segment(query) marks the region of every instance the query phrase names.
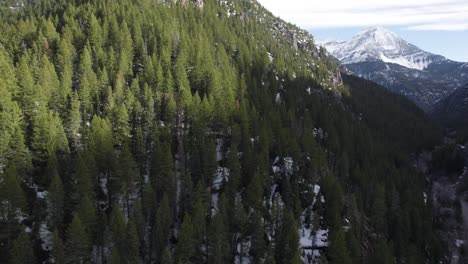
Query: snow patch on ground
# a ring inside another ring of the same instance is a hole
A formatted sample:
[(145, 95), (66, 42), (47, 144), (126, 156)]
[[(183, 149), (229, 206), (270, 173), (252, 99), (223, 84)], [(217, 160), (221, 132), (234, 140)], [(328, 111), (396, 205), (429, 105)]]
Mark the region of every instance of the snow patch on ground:
[(411, 57), (409, 58), (405, 56), (402, 56), (393, 58), (389, 58), (384, 55), (385, 54), (380, 54), (380, 56), (381, 60), (387, 63), (392, 63), (400, 65), (408, 68), (420, 70), (423, 70), (428, 67), (431, 61), (421, 60), (415, 59)]
[(40, 227), (39, 228), (39, 235), (42, 242), (41, 244), (41, 248), (45, 251), (49, 251), (53, 249), (53, 241), (52, 239), (53, 235), (51, 231), (48, 228), (46, 223), (41, 223)]
[(294, 161), (292, 157), (284, 157), (281, 161), (280, 157), (277, 156), (274, 161), (272, 165), (272, 170), (274, 174), (279, 174), (277, 173), (283, 172), (286, 176), (290, 176), (293, 174), (294, 170)]
[(319, 223), (319, 221), (313, 221), (321, 216), (317, 215), (313, 210), (314, 206), (316, 202), (319, 198), (324, 202), (323, 196), (320, 192), (321, 187), (317, 184), (315, 184), (310, 186), (311, 191), (314, 193), (314, 197), (312, 203), (309, 207), (305, 209), (301, 216), (301, 225), (298, 232), (300, 238), (299, 242), (300, 242), (301, 257), (302, 263), (309, 264), (319, 264), (322, 253), (322, 250), (328, 247), (328, 229), (323, 228), (318, 226), (314, 226), (314, 223)]
[(237, 264), (250, 264), (249, 252), (251, 247), (251, 242), (250, 238), (245, 238), (247, 239), (244, 239), (237, 244), (237, 249), (234, 263)]
[(280, 104), (282, 101), (281, 94), (279, 93), (277, 93), (275, 98), (275, 102), (278, 104)]
[(292, 157), (286, 157), (283, 159), (284, 163), (284, 169), (287, 176), (291, 176), (293, 173), (293, 168), (294, 162)]
[(38, 199), (45, 199), (47, 197), (48, 193), (47, 191), (39, 191), (35, 193), (37, 194), (36, 195)]
[(227, 168), (218, 166), (217, 170), (216, 171), (212, 186), (213, 190), (218, 191), (219, 191), (223, 183), (223, 182), (227, 182), (229, 180), (230, 170)]
[(218, 207), (219, 193), (217, 192), (211, 194), (211, 212), (211, 217), (214, 217), (215, 215), (218, 211)]
[(224, 159), (224, 154), (223, 149), (224, 143), (222, 139), (216, 139), (216, 159), (218, 162)]

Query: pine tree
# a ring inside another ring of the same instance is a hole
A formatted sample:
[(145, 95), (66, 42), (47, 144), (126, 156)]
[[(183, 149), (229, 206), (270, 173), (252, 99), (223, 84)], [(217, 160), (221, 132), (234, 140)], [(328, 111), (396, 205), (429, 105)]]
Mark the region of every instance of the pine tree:
[(74, 213), (73, 219), (68, 228), (66, 234), (67, 234), (66, 247), (66, 263), (79, 263), (87, 261), (90, 257), (89, 252), (89, 240), (78, 213)]
[(66, 103), (65, 99), (62, 95), (60, 89), (60, 82), (56, 72), (53, 64), (51, 63), (46, 55), (43, 55), (40, 62), (40, 71), (38, 83), (43, 90), (44, 96), (46, 96), (48, 102), (53, 102), (51, 108), (57, 111), (63, 110)]
[(2, 95), (6, 95), (6, 90), (15, 98), (17, 98), (19, 91), (18, 92), (17, 80), (15, 72), (15, 68), (13, 64), (13, 61), (3, 46), (0, 49), (0, 89), (5, 89), (5, 91), (2, 91)]
[(58, 115), (50, 113), (43, 108), (34, 119), (34, 128), (32, 140), (32, 147), (35, 153), (35, 157), (41, 160), (45, 160), (58, 151), (61, 151), (65, 153), (69, 152), (68, 142), (61, 120)]
[(53, 246), (52, 255), (55, 261), (55, 263), (65, 263), (65, 252), (62, 239), (60, 238), (59, 233), (57, 229), (55, 229), (53, 235)]
[(170, 252), (169, 251), (167, 247), (163, 250), (163, 251), (161, 259), (161, 264), (173, 264), (173, 263)]
[(118, 178), (113, 185), (115, 190), (121, 192), (122, 190), (125, 198), (125, 205), (127, 208), (128, 213), (130, 209), (130, 199), (129, 194), (133, 191), (134, 187), (134, 183), (137, 179), (138, 174), (137, 169), (137, 165), (134, 160), (127, 143), (124, 143), (119, 158), (118, 156), (117, 171), (116, 173)]
[(139, 242), (136, 228), (135, 223), (133, 219), (130, 219), (128, 223), (127, 222), (126, 235), (126, 253), (127, 263), (135, 264), (139, 263)]
[(126, 231), (126, 227), (124, 215), (122, 211), (119, 206), (114, 206), (111, 213), (110, 218), (110, 225), (112, 233), (113, 249), (117, 250), (122, 258), (125, 258), (126, 246), (125, 238)]
[(26, 57), (22, 56), (19, 61), (16, 72), (18, 83), (19, 88), (20, 86), (19, 100), (22, 111), (23, 110), (27, 122), (32, 122), (34, 114), (38, 107), (45, 107), (46, 103), (44, 102), (46, 101), (43, 94), (41, 94), (41, 89), (37, 89), (29, 64)]
[(133, 43), (131, 35), (125, 20), (120, 26), (118, 37), (119, 63), (119, 72), (120, 72), (127, 76), (132, 76), (133, 56)]
[(275, 247), (276, 253), (275, 252), (276, 263), (282, 263), (297, 264), (301, 263), (299, 252), (299, 238), (297, 229), (297, 225), (291, 210), (285, 207), (283, 215), (283, 219), (279, 236), (278, 241)]
[[(65, 101), (66, 98), (72, 94), (73, 76), (73, 59), (74, 53), (73, 46), (70, 41), (70, 40), (63, 36), (58, 47), (56, 58), (56, 64), (57, 72), (59, 76), (60, 80), (60, 84), (59, 95), (61, 101)], [(63, 108), (60, 110), (64, 110)]]
[[(101, 118), (97, 116), (94, 116), (91, 123), (91, 128), (89, 134), (89, 138), (88, 142), (90, 151), (94, 157), (95, 163), (97, 167), (98, 172), (103, 173), (103, 176), (107, 178), (108, 183), (110, 183), (111, 172), (114, 170), (115, 157), (113, 143), (113, 138), (111, 128), (107, 120)], [(113, 197), (113, 193), (110, 193), (111, 196)]]
[(167, 245), (169, 234), (169, 230), (172, 223), (172, 212), (169, 206), (169, 202), (167, 197), (165, 194), (156, 213), (156, 219), (155, 224), (153, 228), (156, 252), (156, 256), (160, 256), (163, 250)]
[(263, 200), (263, 192), (261, 180), (261, 176), (257, 173), (256, 173), (247, 187), (245, 199), (244, 198), (245, 205), (257, 210), (260, 208), (262, 200)]
[(7, 219), (13, 218), (15, 213), (17, 209), (25, 209), (26, 203), (25, 195), (21, 187), (21, 183), (16, 171), (16, 167), (14, 163), (13, 163), (7, 168), (6, 175), (4, 182), (0, 184), (1, 190), (0, 198), (8, 204), (7, 209), (7, 216), (6, 214)]
[(87, 194), (81, 194), (81, 199), (78, 208), (78, 212), (80, 216), (80, 219), (88, 239), (88, 241), (94, 241), (96, 230), (96, 225), (98, 221), (96, 214), (96, 211), (92, 201), (91, 200)]
[(14, 264), (35, 264), (37, 261), (34, 255), (33, 248), (30, 238), (26, 233), (22, 232), (14, 241), (12, 245), (12, 247), (10, 251), (10, 259), (9, 263)]
[(329, 259), (331, 264), (348, 264), (352, 263), (349, 254), (348, 250), (346, 246), (345, 235), (342, 229), (338, 227), (338, 229), (332, 231), (329, 240), (330, 240), (330, 244), (328, 252)]
[(113, 264), (121, 264), (122, 262), (122, 257), (120, 252), (118, 248), (119, 247), (112, 247), (111, 252), (111, 258), (110, 263)]
[(379, 185), (376, 189), (376, 192), (374, 201), (372, 205), (373, 225), (377, 232), (382, 233), (380, 234), (385, 234), (386, 229), (385, 225), (386, 221), (386, 210), (385, 195), (385, 191), (383, 186)]
[[(48, 176), (52, 178), (52, 180), (48, 190), (49, 194), (47, 198), (49, 202), (49, 208), (51, 217), (52, 227), (60, 229), (62, 225), (64, 214), (64, 192), (63, 188), (62, 181), (58, 173), (56, 167), (51, 171), (52, 175)], [(54, 160), (56, 161), (55, 155), (48, 161)]]
[(174, 165), (172, 155), (172, 151), (169, 142), (165, 141), (161, 141), (155, 148), (152, 159), (151, 174), (151, 182), (154, 190), (157, 196), (158, 201), (161, 201), (162, 196), (166, 194), (169, 200), (171, 207), (175, 208), (175, 194), (176, 196), (175, 184)]
[(250, 250), (250, 255), (252, 255), (254, 263), (258, 263), (264, 258), (267, 248), (264, 237), (264, 228), (260, 218), (259, 213), (255, 213), (253, 217), (253, 220), (251, 224), (252, 236), (252, 242)]
[(71, 99), (66, 120), (65, 131), (67, 132), (67, 136), (70, 142), (72, 142), (72, 146), (77, 147), (80, 145), (80, 131), (82, 119), (81, 116), (81, 106), (78, 94), (75, 92), (71, 95)]
[(93, 91), (96, 92), (97, 84), (97, 78), (95, 73), (93, 70), (93, 63), (90, 48), (87, 44), (82, 52), (80, 59), (79, 68), (79, 78), (80, 82), (78, 88), (78, 92), (82, 107), (83, 119), (88, 121), (93, 111), (92, 96), (93, 98)]
[(190, 258), (194, 255), (195, 251), (193, 235), (193, 226), (190, 214), (185, 214), (179, 235), (175, 253), (175, 258), (177, 263), (181, 262), (182, 263), (189, 263)]
[(227, 259), (228, 251), (228, 247), (226, 239), (226, 232), (224, 220), (222, 214), (217, 213), (212, 220), (209, 226), (208, 239), (208, 263), (226, 263)]
[(204, 189), (200, 182), (197, 186), (197, 191), (196, 191), (193, 203), (193, 207), (191, 211), (193, 216), (192, 219), (194, 231), (194, 242), (196, 246), (196, 252), (195, 257), (200, 258), (204, 254), (202, 246), (205, 240), (206, 236), (206, 216), (207, 210), (206, 201), (204, 201), (203, 193), (202, 193)]

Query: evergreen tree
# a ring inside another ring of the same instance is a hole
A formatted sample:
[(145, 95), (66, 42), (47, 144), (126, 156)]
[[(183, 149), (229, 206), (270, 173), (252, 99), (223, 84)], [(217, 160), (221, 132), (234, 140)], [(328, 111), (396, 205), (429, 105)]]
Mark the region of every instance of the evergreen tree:
[(65, 251), (62, 239), (60, 238), (59, 233), (57, 229), (55, 229), (53, 235), (53, 246), (52, 255), (55, 261), (55, 263), (65, 263)]
[(190, 214), (185, 214), (183, 222), (181, 228), (180, 233), (177, 244), (175, 254), (175, 258), (177, 263), (181, 262), (182, 263), (189, 263), (190, 258), (194, 255), (195, 251), (193, 235), (193, 226)]
[(380, 234), (385, 234), (386, 228), (385, 226), (386, 220), (385, 221), (386, 215), (385, 192), (383, 186), (378, 186), (376, 190), (375, 198), (373, 203), (372, 206), (373, 220), (373, 225), (377, 232), (382, 233)]
[(113, 249), (114, 250), (119, 253), (119, 258), (125, 259), (125, 253), (127, 249), (126, 246), (126, 229), (125, 218), (123, 213), (119, 206), (114, 206), (111, 213), (110, 218), (110, 225), (112, 233)]
[(172, 155), (172, 151), (169, 142), (165, 141), (157, 145), (152, 158), (151, 177), (151, 181), (154, 190), (157, 196), (159, 202), (165, 193), (172, 208), (175, 208), (175, 194), (176, 196), (175, 184), (174, 165)]
[(275, 247), (276, 250), (275, 257), (277, 263), (282, 263), (297, 264), (301, 263), (299, 252), (299, 239), (297, 229), (297, 225), (294, 219), (294, 217), (290, 209), (284, 208), (283, 219), (279, 236), (278, 241)]
[(171, 255), (167, 247), (163, 250), (163, 253), (161, 259), (161, 264), (172, 264), (173, 262), (171, 256)]
[(131, 218), (127, 224), (126, 233), (126, 252), (127, 263), (132, 263), (136, 264), (139, 263), (139, 242), (136, 228), (135, 223)]
[(87, 261), (90, 257), (89, 252), (89, 240), (78, 213), (74, 213), (73, 219), (68, 228), (66, 232), (67, 236), (66, 243), (66, 254), (65, 263), (79, 263)]
[(90, 116), (91, 116), (93, 107), (92, 100), (93, 93), (97, 87), (97, 78), (95, 73), (93, 70), (93, 65), (91, 53), (90, 49), (88, 45), (86, 45), (82, 52), (80, 57), (79, 70), (79, 83), (78, 92), (80, 99), (82, 107), (82, 111), (84, 120), (89, 120)]
[(20, 179), (18, 177), (15, 164), (13, 162), (8, 168), (6, 172), (6, 176), (3, 183), (0, 184), (1, 190), (1, 195), (2, 201), (4, 201), (8, 204), (6, 212), (2, 212), (4, 217), (7, 219), (12, 219), (17, 209), (25, 209), (26, 205), (26, 201), (24, 193), (21, 187)]
[(64, 152), (65, 153), (69, 153), (68, 141), (66, 137), (65, 132), (61, 120), (58, 115), (49, 112), (45, 110), (41, 110), (38, 114), (34, 119), (34, 126), (35, 128), (33, 132), (32, 143), (33, 150), (35, 151), (35, 156), (40, 160), (45, 160), (58, 151)]
[(82, 118), (81, 117), (81, 107), (79, 97), (78, 95), (75, 91), (71, 96), (71, 101), (69, 105), (68, 113), (66, 121), (65, 131), (67, 132), (67, 136), (69, 140), (72, 144), (72, 146), (77, 147), (79, 146), (80, 140), (81, 137), (79, 132), (81, 127)]
[(328, 253), (330, 259), (330, 263), (335, 264), (347, 264), (352, 263), (349, 254), (348, 250), (346, 246), (345, 236), (344, 232), (340, 229), (332, 231), (330, 237), (330, 245)]
[[(48, 194), (49, 207), (51, 218), (51, 223), (54, 228), (61, 229), (64, 215), (64, 192), (63, 188), (62, 181), (55, 167), (52, 172), (54, 174), (49, 176), (52, 177), (52, 181), (49, 187)], [(54, 155), (51, 160), (55, 159)]]
[(10, 259), (9, 263), (14, 264), (33, 264), (37, 262), (36, 258), (35, 258), (32, 244), (30, 238), (27, 234), (22, 232), (13, 242), (12, 247), (10, 251)]
[(80, 216), (80, 219), (88, 239), (88, 241), (94, 241), (96, 230), (96, 225), (98, 221), (97, 218), (95, 208), (91, 200), (87, 194), (82, 194), (82, 197), (78, 207), (78, 212)]
[(228, 259), (228, 248), (226, 238), (226, 232), (224, 220), (222, 214), (217, 213), (212, 220), (209, 226), (209, 235), (208, 233), (209, 238), (208, 259), (208, 263), (225, 263)]
[(165, 194), (162, 200), (160, 206), (157, 211), (155, 224), (153, 228), (155, 238), (156, 256), (161, 256), (162, 252), (167, 245), (169, 234), (169, 230), (172, 223), (172, 213), (169, 204), (168, 199)]

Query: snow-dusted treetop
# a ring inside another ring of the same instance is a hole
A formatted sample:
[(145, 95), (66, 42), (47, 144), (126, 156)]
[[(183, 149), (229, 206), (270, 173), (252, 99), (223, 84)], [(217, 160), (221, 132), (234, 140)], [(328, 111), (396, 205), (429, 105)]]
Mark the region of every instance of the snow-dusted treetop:
[(390, 30), (380, 27), (372, 27), (359, 31), (350, 41), (332, 41), (324, 42), (320, 44), (339, 60), (345, 64), (379, 60), (389, 63), (394, 63), (405, 67), (419, 70), (423, 70), (428, 67), (431, 63), (442, 60), (447, 60), (442, 56), (433, 54), (422, 50), (414, 45), (409, 43)]

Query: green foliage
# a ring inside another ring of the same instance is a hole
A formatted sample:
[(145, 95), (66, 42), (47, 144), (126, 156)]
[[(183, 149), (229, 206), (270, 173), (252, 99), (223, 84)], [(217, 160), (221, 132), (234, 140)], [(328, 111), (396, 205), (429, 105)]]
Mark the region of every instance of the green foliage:
[(75, 213), (72, 221), (66, 232), (67, 237), (66, 240), (66, 254), (65, 263), (78, 263), (86, 261), (90, 258), (89, 251), (89, 240), (78, 213)]
[(281, 228), (278, 234), (276, 249), (275, 257), (277, 263), (282, 263), (297, 264), (301, 263), (299, 252), (299, 236), (297, 230), (297, 225), (293, 215), (291, 211), (287, 209), (284, 210)]
[[(330, 229), (330, 246), (323, 256), (333, 263), (374, 263), (375, 254), (384, 254), (392, 262), (437, 263), (444, 254), (431, 227), (430, 205), (425, 205), (420, 196), (426, 185), (425, 179), (414, 172), (408, 155), (438, 142), (439, 130), (412, 104), (372, 83), (344, 75), (345, 86), (339, 83), (339, 68), (323, 49), (317, 49), (313, 39), (304, 31), (275, 17), (255, 1), (237, 0), (224, 2), (205, 0), (202, 8), (193, 1), (61, 1), (26, 1), (22, 8), (5, 8), (11, 1), (0, 4), (0, 244), (9, 246), (0, 250), (0, 262), (10, 261), (12, 251), (20, 262), (32, 255), (31, 239), (20, 230), (31, 230), (34, 244), (39, 243), (38, 225), (54, 230), (52, 256), (60, 263), (76, 263), (94, 261), (101, 263), (231, 263), (243, 256), (254, 263), (300, 263), (298, 227), (305, 211), (315, 218), (307, 220), (314, 228)], [(460, 156), (450, 148), (440, 153), (442, 166), (460, 165)], [(50, 262), (43, 250), (37, 247), (38, 262)], [(314, 195), (314, 185), (320, 185), (324, 201)], [(216, 173), (225, 173), (221, 182), (214, 182)], [(290, 170), (285, 170), (287, 156), (292, 163)], [(14, 239), (25, 242), (27, 248), (22, 248)], [(345, 224), (351, 227), (345, 234), (342, 228)], [(20, 256), (18, 249), (28, 253)]]
[(35, 153), (36, 157), (41, 160), (44, 160), (55, 154), (59, 151), (66, 153), (70, 152), (69, 151), (68, 141), (61, 121), (58, 115), (54, 114), (50, 112), (41, 111), (34, 119), (34, 128), (32, 140), (32, 147)]
[(345, 235), (345, 234), (341, 228), (337, 228), (339, 229), (332, 231), (332, 232), (329, 239), (330, 239), (329, 255), (330, 263), (333, 264), (348, 264), (352, 263), (349, 254), (349, 252), (346, 246)]
[(10, 255), (10, 259), (9, 263), (16, 264), (33, 264), (37, 261), (34, 255), (33, 248), (30, 237), (25, 233), (21, 233), (15, 240), (13, 243)]
[(53, 246), (52, 255), (54, 258), (56, 263), (64, 263), (65, 261), (65, 251), (62, 239), (60, 238), (59, 233), (56, 228), (53, 234)]
[(189, 259), (194, 255), (195, 251), (193, 235), (193, 226), (190, 214), (186, 214), (184, 217), (180, 232), (180, 236), (179, 236), (177, 244), (175, 253), (175, 257), (176, 263), (189, 263)]

